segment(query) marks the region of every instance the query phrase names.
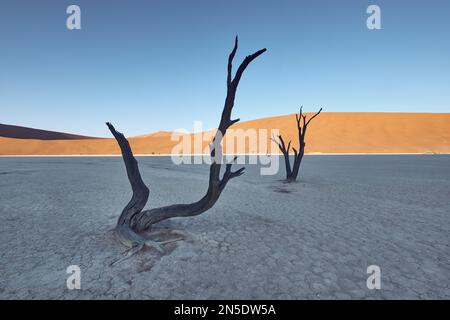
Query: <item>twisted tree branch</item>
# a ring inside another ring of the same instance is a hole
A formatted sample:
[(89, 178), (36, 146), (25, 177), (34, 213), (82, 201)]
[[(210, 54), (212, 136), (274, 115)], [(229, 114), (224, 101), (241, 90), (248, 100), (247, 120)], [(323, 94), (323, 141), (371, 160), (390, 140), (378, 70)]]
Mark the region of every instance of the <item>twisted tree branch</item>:
[(262, 49), (246, 57), (239, 66), (234, 77), (232, 75), (232, 63), (238, 47), (238, 40), (236, 36), (234, 47), (228, 58), (227, 77), (227, 93), (219, 125), (211, 147), (211, 155), (212, 161), (210, 167), (209, 180), (207, 192), (199, 201), (188, 204), (176, 204), (142, 211), (148, 199), (149, 192), (140, 175), (137, 161), (134, 157), (130, 146), (124, 135), (116, 131), (111, 124), (107, 123), (108, 127), (120, 146), (127, 173), (133, 192), (133, 197), (123, 210), (116, 227), (116, 233), (120, 241), (128, 247), (140, 247), (153, 244), (140, 235), (141, 232), (149, 230), (153, 224), (174, 217), (185, 217), (198, 215), (212, 207), (218, 199), (225, 186), (230, 180), (243, 174), (244, 168), (235, 171), (231, 171), (232, 163), (227, 164), (224, 175), (220, 178), (222, 151), (221, 142), (228, 128), (240, 119), (230, 120), (237, 88), (242, 75), (249, 64), (267, 49)]

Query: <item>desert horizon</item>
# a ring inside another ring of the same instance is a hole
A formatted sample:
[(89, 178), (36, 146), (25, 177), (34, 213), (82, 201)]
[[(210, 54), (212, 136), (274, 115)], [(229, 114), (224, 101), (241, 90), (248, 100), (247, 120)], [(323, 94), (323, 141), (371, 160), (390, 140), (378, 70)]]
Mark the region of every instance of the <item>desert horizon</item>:
[[(305, 154), (450, 154), (450, 113), (423, 113), (323, 112), (310, 129), (310, 138), (306, 147)], [(120, 154), (120, 150), (113, 138), (87, 136), (34, 129), (15, 126), (15, 135), (25, 138), (16, 138), (7, 125), (0, 126), (0, 156), (23, 156), (46, 155), (51, 156), (66, 155), (96, 155), (100, 156)], [(171, 155), (171, 151), (178, 142), (171, 140), (172, 131), (158, 131), (151, 133), (129, 137), (130, 145), (136, 155), (159, 156)], [(295, 143), (297, 132), (294, 114), (290, 114), (245, 121), (234, 125), (229, 129), (244, 130), (237, 131), (236, 135), (245, 135), (245, 131), (251, 129), (264, 129), (269, 131), (277, 128), (287, 141), (291, 140)], [(247, 137), (243, 148), (230, 153), (247, 155), (262, 154), (279, 154), (278, 149), (274, 152), (259, 149), (257, 144), (251, 144)], [(206, 139), (202, 144), (202, 149), (206, 149), (211, 140)], [(267, 147), (271, 145), (269, 134), (266, 138)], [(189, 133), (190, 140), (200, 133)], [(224, 152), (227, 153), (226, 136), (224, 142)], [(206, 153), (198, 153), (190, 152), (185, 154), (193, 155)]]

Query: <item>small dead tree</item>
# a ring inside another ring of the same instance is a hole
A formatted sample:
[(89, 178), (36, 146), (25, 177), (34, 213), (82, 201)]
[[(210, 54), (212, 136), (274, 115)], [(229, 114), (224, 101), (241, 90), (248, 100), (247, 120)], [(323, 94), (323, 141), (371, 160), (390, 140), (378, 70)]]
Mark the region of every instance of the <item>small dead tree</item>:
[(140, 250), (145, 246), (152, 247), (164, 253), (163, 244), (181, 239), (176, 239), (160, 242), (152, 239), (151, 229), (153, 225), (164, 220), (176, 217), (188, 217), (198, 215), (208, 210), (215, 204), (230, 179), (240, 176), (245, 168), (231, 171), (232, 163), (226, 164), (224, 175), (220, 178), (222, 158), (222, 151), (221, 142), (228, 128), (241, 119), (231, 119), (231, 113), (233, 108), (236, 93), (240, 79), (248, 65), (255, 59), (267, 50), (264, 48), (246, 57), (239, 66), (233, 78), (232, 75), (232, 63), (238, 47), (238, 40), (236, 36), (234, 47), (228, 58), (227, 81), (227, 93), (218, 129), (210, 147), (211, 162), (210, 167), (208, 188), (205, 196), (196, 202), (188, 204), (175, 204), (142, 211), (148, 200), (149, 190), (141, 178), (138, 165), (128, 141), (123, 134), (117, 131), (111, 123), (106, 123), (109, 129), (120, 147), (128, 178), (133, 192), (132, 197), (121, 213), (114, 231), (118, 240), (129, 249), (126, 256), (119, 261), (127, 258)]
[(306, 115), (304, 115), (302, 111), (302, 107), (300, 107), (299, 114), (296, 114), (296, 119), (298, 134), (299, 145), (298, 150), (292, 146), (294, 153), (294, 163), (291, 170), (289, 154), (291, 146), (291, 141), (288, 142), (287, 147), (284, 140), (281, 135), (278, 135), (278, 140), (272, 137), (272, 141), (274, 141), (278, 146), (284, 157), (286, 170), (286, 181), (291, 182), (296, 181), (298, 175), (301, 162), (304, 155), (305, 149), (305, 139), (307, 128), (310, 122), (317, 116), (322, 112), (322, 108), (308, 120)]

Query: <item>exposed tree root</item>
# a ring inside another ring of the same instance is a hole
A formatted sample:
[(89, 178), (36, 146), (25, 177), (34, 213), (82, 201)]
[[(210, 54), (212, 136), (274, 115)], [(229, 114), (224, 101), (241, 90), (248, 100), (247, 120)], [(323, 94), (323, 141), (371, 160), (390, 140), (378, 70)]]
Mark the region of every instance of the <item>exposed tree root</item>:
[[(164, 249), (164, 245), (175, 242), (180, 241), (186, 239), (183, 237), (177, 237), (179, 238), (170, 239), (161, 241), (149, 239), (144, 240), (141, 242), (128, 249), (124, 252), (124, 256), (112, 262), (109, 266), (114, 266), (121, 262), (122, 262), (128, 259), (145, 248), (152, 248), (156, 249), (159, 253), (163, 254), (167, 251)], [(155, 233), (149, 234), (154, 236), (160, 234), (157, 230)], [(170, 232), (173, 233), (175, 232)]]

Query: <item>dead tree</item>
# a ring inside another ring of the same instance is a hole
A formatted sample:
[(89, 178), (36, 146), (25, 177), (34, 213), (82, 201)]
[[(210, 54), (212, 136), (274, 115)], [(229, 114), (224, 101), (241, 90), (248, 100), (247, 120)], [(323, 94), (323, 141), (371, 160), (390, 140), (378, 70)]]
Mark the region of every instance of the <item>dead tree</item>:
[(290, 159), (289, 154), (291, 146), (291, 141), (288, 142), (287, 147), (284, 140), (281, 135), (278, 135), (278, 140), (273, 137), (271, 138), (278, 146), (284, 157), (286, 170), (286, 181), (291, 182), (296, 181), (298, 175), (301, 162), (304, 155), (305, 149), (305, 139), (307, 128), (309, 124), (315, 117), (319, 115), (322, 110), (322, 108), (308, 120), (306, 115), (304, 115), (302, 111), (302, 107), (300, 107), (299, 114), (296, 114), (296, 119), (298, 134), (298, 139), (299, 143), (298, 150), (292, 146), (294, 153), (294, 163), (291, 170)]
[(128, 141), (123, 134), (115, 130), (111, 123), (106, 123), (120, 147), (127, 174), (133, 192), (132, 197), (121, 213), (115, 229), (115, 234), (118, 240), (129, 249), (126, 258), (137, 252), (145, 246), (153, 247), (160, 251), (165, 251), (161, 245), (168, 242), (158, 242), (151, 239), (152, 235), (151, 230), (153, 225), (164, 220), (176, 217), (188, 217), (198, 215), (208, 210), (215, 204), (230, 179), (240, 176), (243, 172), (244, 168), (232, 172), (232, 163), (226, 164), (224, 175), (220, 178), (222, 155), (221, 141), (230, 126), (239, 121), (239, 119), (230, 119), (239, 82), (247, 66), (255, 59), (267, 50), (264, 48), (246, 57), (239, 66), (233, 78), (232, 75), (232, 63), (238, 47), (238, 40), (236, 36), (234, 47), (228, 58), (227, 81), (227, 93), (218, 129), (210, 147), (211, 162), (210, 167), (208, 188), (204, 197), (196, 202), (188, 204), (176, 204), (142, 211), (149, 197), (149, 190), (141, 177), (138, 165)]

